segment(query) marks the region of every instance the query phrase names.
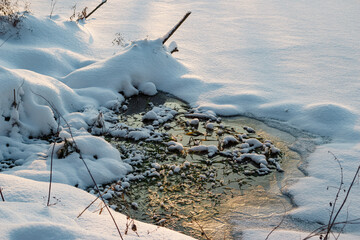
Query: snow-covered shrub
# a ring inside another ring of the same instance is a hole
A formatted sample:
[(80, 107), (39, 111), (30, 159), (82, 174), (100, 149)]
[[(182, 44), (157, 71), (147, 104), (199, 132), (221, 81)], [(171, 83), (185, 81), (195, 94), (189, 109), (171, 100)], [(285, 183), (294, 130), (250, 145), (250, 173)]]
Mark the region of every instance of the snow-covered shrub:
[(26, 2), (23, 11), (19, 10), (18, 2), (16, 0), (15, 2), (11, 0), (0, 0), (0, 35), (6, 34), (11, 28), (19, 29), (21, 25), (21, 23), (26, 14), (27, 12), (28, 14), (29, 4), (27, 3)]

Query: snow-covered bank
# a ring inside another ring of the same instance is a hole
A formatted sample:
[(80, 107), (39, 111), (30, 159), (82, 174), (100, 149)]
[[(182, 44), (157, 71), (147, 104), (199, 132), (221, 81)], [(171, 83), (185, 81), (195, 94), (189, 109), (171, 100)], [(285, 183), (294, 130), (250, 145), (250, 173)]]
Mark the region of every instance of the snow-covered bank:
[[(0, 213), (0, 218), (2, 223), (0, 227), (1, 234), (0, 239), (10, 239), (14, 240), (33, 239), (43, 240), (48, 239), (62, 239), (66, 240), (77, 239), (120, 239), (115, 227), (111, 221), (110, 217), (106, 211), (99, 215), (98, 212), (99, 209), (97, 204), (93, 205), (90, 210), (86, 212), (79, 218), (76, 218), (82, 210), (94, 200), (94, 196), (84, 191), (65, 184), (53, 184), (53, 197), (51, 202), (53, 205), (49, 207), (46, 206), (46, 200), (48, 183), (36, 181), (9, 175), (0, 174), (0, 181), (4, 189), (5, 202), (1, 202)], [(167, 229), (136, 221), (137, 232), (141, 238), (152, 239), (193, 239), (186, 236)], [(127, 222), (126, 216), (113, 211), (113, 213), (122, 232), (124, 232)], [(126, 239), (139, 239), (135, 232), (130, 230), (128, 234), (122, 236)]]
[[(86, 30), (76, 23), (59, 20), (55, 21), (30, 15), (24, 19), (19, 38), (11, 38), (0, 50), (1, 61), (0, 72), (1, 97), (0, 114), (0, 169), (4, 172), (0, 173), (2, 193), (5, 199), (0, 208), (1, 228), (1, 239), (111, 239), (119, 237), (110, 217), (104, 214), (98, 217), (98, 213), (87, 211), (87, 215), (77, 220), (75, 216), (95, 198), (82, 190), (93, 183), (81, 158), (86, 162), (98, 184), (103, 184), (120, 179), (133, 168), (122, 161), (119, 151), (102, 138), (91, 135), (88, 130), (96, 127), (97, 122), (103, 114), (107, 116), (121, 107), (125, 98), (120, 92), (127, 96), (136, 94), (140, 91), (153, 96), (157, 91), (153, 82), (141, 80), (141, 76), (152, 73), (153, 79), (163, 81), (167, 77), (177, 76), (173, 70), (173, 65), (180, 66), (162, 46), (160, 41), (136, 41), (120, 54), (107, 60), (95, 62), (79, 54), (90, 51), (85, 39), (89, 36)], [(166, 229), (136, 222), (139, 236), (151, 239), (184, 239), (191, 238)], [(51, 156), (54, 155), (52, 201), (55, 205), (47, 207), (46, 202)], [(72, 70), (87, 66), (98, 71), (103, 71), (101, 75), (106, 83), (94, 78), (91, 70), (73, 77), (78, 72)], [(128, 220), (123, 214), (113, 213), (123, 234)], [(151, 72), (147, 63), (157, 56), (159, 60), (154, 62), (157, 72)], [(125, 239), (138, 238), (134, 232), (129, 231)], [(124, 65), (120, 72), (114, 65), (114, 60)], [(53, 151), (51, 141), (57, 142)], [(65, 36), (65, 41), (59, 40), (59, 36)], [(168, 63), (165, 59), (172, 59), (173, 64)], [(4, 41), (9, 35), (2, 35)], [(80, 44), (78, 51), (74, 52)]]
[[(79, 132), (79, 136), (87, 134), (83, 127), (91, 123), (98, 115), (100, 106), (115, 107), (122, 104), (123, 97), (118, 91), (128, 95), (142, 89), (150, 94), (158, 89), (167, 91), (202, 109), (210, 109), (219, 114), (229, 115), (242, 114), (264, 119), (277, 119), (285, 125), (331, 138), (333, 143), (318, 148), (309, 158), (308, 168), (309, 176), (302, 179), (289, 189), (299, 207), (290, 214), (303, 220), (327, 222), (329, 203), (334, 197), (334, 189), (326, 190), (327, 186), (338, 186), (339, 172), (337, 164), (326, 151), (331, 150), (340, 160), (345, 168), (345, 176), (351, 176), (359, 163), (358, 159), (360, 134), (359, 80), (360, 70), (360, 48), (358, 42), (360, 38), (358, 1), (320, 1), (316, 2), (305, 0), (292, 3), (282, 0), (260, 1), (179, 1), (109, 1), (83, 25), (67, 21), (73, 1), (62, 1), (57, 3), (53, 20), (48, 19), (49, 5), (42, 0), (31, 1), (34, 15), (27, 18), (19, 38), (12, 38), (0, 48), (1, 110), (0, 127), (2, 159), (14, 157), (25, 165), (14, 169), (13, 173), (33, 179), (46, 180), (49, 161), (47, 157), (49, 146), (42, 142), (28, 144), (21, 138), (39, 134), (46, 134), (57, 127), (52, 111), (45, 101), (32, 93), (36, 91), (51, 101)], [(156, 41), (140, 41), (129, 46), (120, 54), (112, 56), (117, 48), (111, 44), (116, 32), (120, 32), (128, 39), (144, 38), (148, 34), (150, 39), (159, 39), (187, 10), (192, 10), (193, 14), (172, 38), (178, 42), (180, 52), (175, 55), (176, 60)], [(360, 215), (357, 202), (350, 201), (351, 214), (355, 217)], [(79, 182), (68, 176), (78, 176), (69, 174), (55, 180), (72, 184)], [(18, 109), (13, 107), (13, 88), (17, 91)], [(360, 197), (357, 184), (350, 198), (355, 199)], [(87, 0), (78, 1), (78, 10), (88, 4)], [(349, 227), (348, 231), (360, 235), (358, 228)], [(113, 153), (111, 159), (121, 162)], [(137, 61), (127, 61), (137, 56)], [(114, 61), (122, 62), (118, 67)], [(87, 79), (92, 86), (86, 84)]]

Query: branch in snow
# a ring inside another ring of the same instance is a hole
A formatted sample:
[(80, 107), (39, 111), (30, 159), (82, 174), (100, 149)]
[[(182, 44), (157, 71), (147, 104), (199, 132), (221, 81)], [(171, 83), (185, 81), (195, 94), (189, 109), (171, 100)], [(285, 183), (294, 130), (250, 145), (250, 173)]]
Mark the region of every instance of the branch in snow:
[(190, 11), (188, 12), (184, 15), (184, 17), (174, 26), (175, 27), (171, 29), (163, 38), (162, 44), (166, 44), (165, 43), (175, 32), (187, 18), (191, 13)]
[(89, 16), (90, 18), (90, 14), (91, 15), (99, 8), (105, 3), (108, 1), (106, 0), (102, 0), (102, 1), (95, 9), (85, 16), (85, 18), (86, 20)]
[(5, 200), (2, 192), (2, 188), (0, 186), (0, 194), (3, 202), (5, 202)]

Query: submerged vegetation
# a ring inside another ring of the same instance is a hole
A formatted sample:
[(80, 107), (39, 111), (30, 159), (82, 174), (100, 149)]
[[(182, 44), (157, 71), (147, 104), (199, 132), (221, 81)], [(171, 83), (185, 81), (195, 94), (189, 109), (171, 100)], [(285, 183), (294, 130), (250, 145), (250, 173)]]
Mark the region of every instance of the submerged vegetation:
[[(107, 125), (102, 114), (95, 122), (92, 132), (106, 135), (108, 141), (118, 148), (124, 161), (133, 167), (133, 171), (124, 178), (112, 184), (99, 186), (101, 193), (113, 208), (125, 214), (129, 217), (178, 230), (201, 238), (201, 231), (194, 221), (219, 216), (219, 206), (228, 199), (235, 196), (253, 184), (257, 177), (268, 174), (274, 171), (282, 171), (280, 164), (282, 154), (279, 148), (275, 147), (272, 142), (257, 135), (253, 128), (246, 126), (226, 125), (221, 119), (209, 113), (196, 112), (177, 100), (169, 100), (164, 104), (157, 105), (141, 100), (142, 97), (134, 97), (128, 105), (140, 109), (122, 107), (122, 112), (116, 121), (112, 117), (112, 122), (119, 121), (120, 127), (104, 131), (103, 127)], [(90, 187), (88, 191), (94, 194), (99, 192), (95, 189)], [(143, 101), (144, 108), (139, 107), (139, 101)]]

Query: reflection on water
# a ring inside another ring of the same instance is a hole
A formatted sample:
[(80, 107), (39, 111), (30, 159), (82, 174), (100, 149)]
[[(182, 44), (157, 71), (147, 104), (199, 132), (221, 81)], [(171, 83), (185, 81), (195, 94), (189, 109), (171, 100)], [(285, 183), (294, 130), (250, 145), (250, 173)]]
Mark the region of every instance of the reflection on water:
[[(269, 140), (281, 151), (281, 164), (285, 172), (278, 172), (272, 167), (272, 173), (262, 176), (256, 174), (257, 167), (253, 164), (239, 164), (223, 154), (219, 154), (211, 158), (206, 154), (192, 154), (168, 152), (167, 148), (164, 144), (146, 143), (139, 145), (124, 140), (115, 143), (124, 149), (137, 147), (141, 151), (146, 149), (146, 156), (142, 166), (137, 166), (134, 174), (140, 174), (149, 169), (149, 165), (155, 161), (159, 164), (159, 175), (133, 183), (123, 196), (111, 199), (110, 203), (118, 206), (121, 211), (136, 219), (168, 227), (200, 239), (208, 237), (212, 239), (241, 239), (241, 231), (248, 228), (273, 228), (282, 220), (285, 213), (293, 208), (289, 199), (280, 192), (294, 178), (304, 176), (297, 167), (301, 162), (301, 156), (288, 148), (298, 140), (289, 134), (270, 127), (259, 121), (250, 118), (240, 117), (223, 119), (222, 123), (216, 123), (214, 130), (210, 132), (205, 129), (204, 124), (200, 124), (195, 134), (185, 123), (187, 119), (182, 115), (187, 111), (186, 106), (176, 100), (165, 97), (165, 105), (178, 109), (180, 114), (170, 124), (172, 128), (158, 130), (168, 132), (186, 147), (190, 147), (194, 142), (199, 141), (204, 145), (219, 145), (219, 137), (216, 132), (217, 127), (229, 135), (245, 134), (248, 138), (256, 138), (262, 141)], [(142, 126), (141, 115), (130, 109), (126, 121), (134, 126)], [(301, 224), (285, 217), (282, 226), (288, 228), (302, 228)], [(248, 126), (256, 130), (256, 134), (245, 131), (243, 126)], [(130, 202), (137, 202), (137, 208), (133, 209), (126, 206)], [(178, 174), (174, 173), (174, 165), (181, 167)], [(142, 97), (132, 101), (147, 102)], [(231, 146), (226, 149), (231, 152), (237, 147)], [(207, 235), (201, 234), (201, 227)]]

